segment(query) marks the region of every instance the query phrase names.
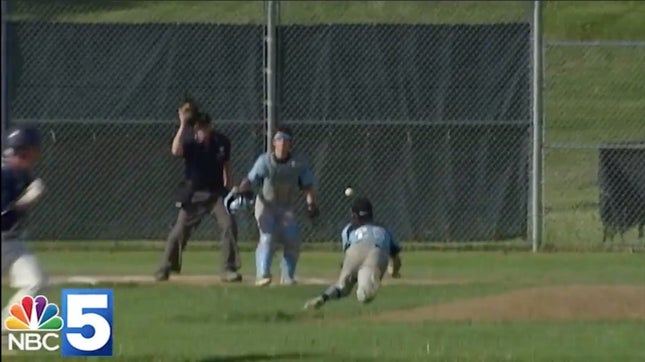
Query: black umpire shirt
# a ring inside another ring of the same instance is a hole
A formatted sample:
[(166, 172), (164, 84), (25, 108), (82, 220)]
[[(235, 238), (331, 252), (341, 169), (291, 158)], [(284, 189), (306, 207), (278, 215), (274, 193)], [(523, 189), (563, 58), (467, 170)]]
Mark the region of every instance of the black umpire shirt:
[(194, 190), (207, 190), (220, 193), (225, 192), (224, 183), (224, 164), (229, 161), (230, 157), (231, 145), (230, 140), (224, 135), (215, 131), (211, 131), (210, 135), (205, 142), (201, 143), (196, 141), (194, 130), (187, 130), (184, 135), (183, 150), (183, 156), (185, 160), (185, 176), (186, 180), (192, 182)]

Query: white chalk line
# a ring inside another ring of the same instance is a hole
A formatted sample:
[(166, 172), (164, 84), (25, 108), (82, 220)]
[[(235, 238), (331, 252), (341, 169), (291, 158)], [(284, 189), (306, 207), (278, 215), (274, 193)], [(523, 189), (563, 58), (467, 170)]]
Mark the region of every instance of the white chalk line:
[[(213, 285), (253, 285), (255, 280), (254, 276), (246, 275), (241, 283), (224, 283), (217, 275), (172, 275), (168, 281), (158, 282), (150, 275), (78, 275), (76, 276), (56, 276), (50, 277), (50, 284), (55, 285), (75, 284), (86, 285), (111, 284), (133, 284), (137, 285), (160, 284), (200, 285), (204, 286)], [(383, 281), (383, 285), (411, 285), (424, 286), (458, 284), (465, 284), (469, 281), (462, 280), (404, 278), (398, 279), (393, 279), (386, 277)], [(328, 285), (334, 283), (336, 279), (326, 278), (302, 277), (297, 279), (297, 283), (301, 285)], [(279, 278), (277, 278), (272, 285), (279, 286)], [(4, 285), (7, 281), (3, 280)]]

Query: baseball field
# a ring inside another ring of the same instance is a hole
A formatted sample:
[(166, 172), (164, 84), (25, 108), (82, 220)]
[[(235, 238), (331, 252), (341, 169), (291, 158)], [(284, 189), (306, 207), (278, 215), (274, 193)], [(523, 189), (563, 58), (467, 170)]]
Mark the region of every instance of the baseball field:
[[(318, 293), (336, 277), (341, 257), (338, 251), (322, 251), (322, 246), (311, 247), (301, 256), (299, 286), (258, 288), (251, 286), (254, 268), (252, 244), (245, 247), (242, 271), (246, 280), (240, 285), (221, 285), (216, 278), (219, 256), (210, 248), (188, 246), (182, 274), (163, 284), (154, 284), (151, 277), (161, 255), (159, 243), (152, 247), (123, 248), (123, 242), (99, 248), (96, 241), (43, 245), (36, 252), (55, 284), (46, 295), (58, 304), (62, 287), (102, 287), (114, 289), (114, 355), (116, 360), (142, 361), (645, 361), (645, 253), (633, 230), (626, 237), (631, 246), (619, 252), (600, 252), (601, 228), (597, 213), (597, 151), (594, 147), (548, 148), (545, 156), (546, 238), (548, 249), (586, 251), (531, 254), (527, 252), (427, 251), (404, 249), (402, 279), (385, 278), (379, 297), (370, 305), (360, 306), (353, 296), (314, 312), (301, 310), (305, 301)], [(593, 144), (645, 138), (642, 116), (645, 111), (645, 48), (591, 48), (547, 47), (545, 70), (546, 141), (551, 144)], [(171, 22), (188, 20), (197, 22), (262, 23), (262, 5), (257, 2), (93, 2), (71, 1), (62, 6), (43, 6), (33, 1), (17, 1), (14, 18), (85, 22)], [(525, 13), (519, 2), (468, 3), (454, 7), (427, 2), (406, 2), (405, 6), (381, 1), (368, 2), (288, 3), (283, 6), (281, 18), (285, 23), (338, 22), (429, 22), (518, 20)], [(639, 1), (549, 3), (545, 12), (545, 40), (645, 40), (645, 6)], [(10, 356), (8, 360), (49, 361), (60, 359), (56, 354), (39, 353)], [(2, 300), (5, 304), (12, 291), (3, 284)]]
[[(183, 274), (164, 284), (153, 284), (151, 275), (161, 251), (99, 252), (39, 252), (39, 256), (57, 284), (47, 294), (55, 303), (60, 301), (59, 289), (65, 286), (114, 288), (114, 353), (117, 360), (146, 361), (489, 361), (642, 361), (645, 357), (645, 270), (643, 253), (549, 253), (545, 254), (480, 252), (408, 252), (403, 255), (403, 278), (396, 280), (386, 278), (380, 294), (372, 304), (359, 306), (354, 297), (328, 304), (318, 311), (302, 311), (305, 300), (319, 293), (336, 275), (341, 256), (337, 253), (310, 251), (302, 256), (300, 271), (301, 284), (296, 286), (259, 288), (252, 286), (253, 253), (244, 252), (243, 271), (246, 281), (241, 285), (220, 285), (216, 278), (218, 254), (213, 250), (187, 251)], [(59, 358), (56, 354), (39, 353), (14, 356), (8, 360), (49, 361)], [(10, 290), (2, 288), (3, 303), (7, 301)]]
[[(642, 116), (645, 111), (645, 46), (557, 46), (554, 41), (600, 41), (604, 40), (643, 41), (645, 32), (645, 2), (633, 1), (560, 1), (546, 3), (544, 11), (544, 39), (545, 43), (544, 66), (544, 108), (545, 113), (544, 196), (545, 246), (551, 249), (571, 250), (600, 248), (602, 237), (602, 225), (598, 213), (598, 145), (606, 143), (645, 140), (645, 129)], [(215, 23), (264, 24), (264, 4), (260, 1), (127, 1), (94, 2), (80, 1), (44, 2), (27, 0), (11, 2), (10, 18), (17, 20), (59, 21), (81, 23)], [(529, 3), (520, 1), (466, 1), (457, 3), (425, 1), (339, 1), (305, 2), (289, 1), (282, 4), (280, 10), (280, 24), (377, 23), (485, 23), (526, 20), (531, 16)], [(633, 228), (625, 236), (625, 244), (641, 245)]]

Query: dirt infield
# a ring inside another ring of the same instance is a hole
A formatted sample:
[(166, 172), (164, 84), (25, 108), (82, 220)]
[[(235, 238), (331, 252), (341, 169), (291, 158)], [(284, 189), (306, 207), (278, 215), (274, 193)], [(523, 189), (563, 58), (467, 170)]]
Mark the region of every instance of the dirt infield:
[(582, 320), (623, 320), (630, 319), (645, 320), (645, 287), (624, 285), (602, 286), (574, 286), (548, 287), (525, 289), (497, 295), (469, 299), (449, 303), (384, 313), (368, 318), (373, 321), (402, 321), (415, 322), (433, 320), (458, 321), (508, 321)]

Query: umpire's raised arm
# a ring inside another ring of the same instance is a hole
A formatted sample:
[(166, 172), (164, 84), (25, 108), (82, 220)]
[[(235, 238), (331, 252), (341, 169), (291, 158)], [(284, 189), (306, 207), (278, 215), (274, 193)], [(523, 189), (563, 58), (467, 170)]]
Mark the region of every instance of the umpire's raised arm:
[(184, 147), (183, 143), (185, 134), (190, 125), (190, 121), (197, 112), (197, 107), (195, 103), (192, 99), (186, 99), (180, 106), (178, 110), (178, 116), (180, 125), (178, 130), (173, 140), (172, 144), (171, 151), (174, 156), (180, 157), (184, 157)]

